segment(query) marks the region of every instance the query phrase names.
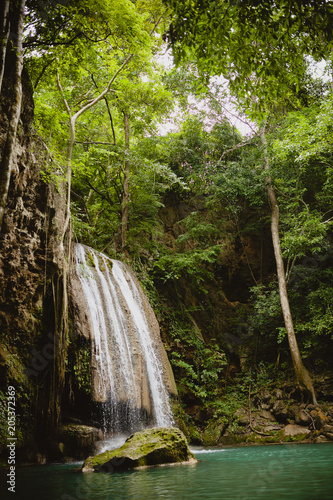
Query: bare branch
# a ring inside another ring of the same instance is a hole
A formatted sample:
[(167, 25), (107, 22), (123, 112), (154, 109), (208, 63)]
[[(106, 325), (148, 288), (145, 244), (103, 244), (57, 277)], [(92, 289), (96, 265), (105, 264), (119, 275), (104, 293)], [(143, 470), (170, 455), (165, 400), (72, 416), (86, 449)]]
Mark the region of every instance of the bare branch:
[(106, 145), (110, 145), (114, 146), (114, 143), (110, 142), (94, 141), (75, 141), (76, 144), (86, 144), (91, 145), (95, 144)]
[(242, 142), (244, 143), (239, 143), (234, 146), (228, 150), (224, 152), (221, 156), (218, 161), (220, 162), (224, 157), (225, 156), (233, 151), (243, 147), (247, 145), (255, 145), (252, 141), (251, 139), (250, 141)]
[(82, 113), (83, 113), (92, 107), (100, 101), (110, 90), (111, 86), (119, 74), (127, 65), (134, 55), (133, 53), (128, 55), (122, 64), (110, 80), (104, 90), (98, 96), (83, 107), (73, 115), (74, 122)]
[(62, 97), (64, 104), (66, 108), (66, 110), (70, 117), (72, 116), (70, 108), (64, 94), (63, 89), (61, 85), (60, 80), (59, 73), (57, 73), (57, 77), (56, 80), (58, 89)]
[[(114, 127), (113, 120), (110, 107), (109, 104), (108, 100), (105, 95), (104, 98), (106, 105), (110, 121), (114, 142), (113, 144), (116, 145), (116, 139)], [(98, 89), (98, 86), (95, 80), (93, 75), (91, 73), (91, 77), (96, 88)]]

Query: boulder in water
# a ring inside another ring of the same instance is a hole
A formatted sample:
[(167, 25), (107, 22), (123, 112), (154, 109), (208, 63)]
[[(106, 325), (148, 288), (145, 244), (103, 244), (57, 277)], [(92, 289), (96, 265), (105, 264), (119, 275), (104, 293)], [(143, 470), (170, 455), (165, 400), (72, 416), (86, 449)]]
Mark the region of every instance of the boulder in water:
[(90, 426), (73, 424), (62, 425), (60, 429), (60, 438), (62, 445), (61, 447), (63, 451), (64, 455), (76, 458), (83, 458), (89, 453), (93, 452), (96, 442), (103, 438), (103, 432), (99, 429)]
[(197, 460), (188, 448), (188, 444), (185, 435), (178, 429), (173, 427), (169, 428), (164, 427), (160, 428), (152, 428), (132, 434), (121, 447), (117, 449), (105, 452), (94, 457), (88, 457), (83, 464), (82, 471), (87, 472), (93, 471), (98, 472), (117, 472), (140, 467), (155, 466), (163, 464), (182, 463), (195, 463)]

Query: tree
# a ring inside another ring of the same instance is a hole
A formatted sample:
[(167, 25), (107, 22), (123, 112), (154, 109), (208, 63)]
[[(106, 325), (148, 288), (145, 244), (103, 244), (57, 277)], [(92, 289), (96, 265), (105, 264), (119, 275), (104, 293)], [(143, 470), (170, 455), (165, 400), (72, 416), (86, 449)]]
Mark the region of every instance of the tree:
[[(310, 54), (318, 58), (328, 54), (332, 43), (332, 31), (333, 7), (327, 1), (314, 2), (310, 0), (302, 2), (292, 2), (288, 0), (272, 1), (261, 3), (250, 0), (243, 2), (233, 2), (185, 1), (179, 2), (169, 0), (165, 2), (173, 8), (174, 16), (169, 33), (176, 61), (187, 60), (195, 61), (201, 74), (207, 82), (212, 75), (222, 75), (228, 79), (231, 90), (246, 107), (251, 118), (261, 122), (260, 135), (263, 151), (263, 164), (265, 172), (269, 173), (269, 162), (267, 154), (266, 121), (269, 115), (289, 103), (305, 71), (304, 55)], [(280, 245), (279, 226), (279, 209), (274, 187), (268, 174), (266, 179), (268, 196), (271, 207), (271, 230), (278, 275), (280, 299), (293, 363), (298, 384), (310, 392), (314, 403), (316, 399), (312, 382), (308, 373), (303, 365), (296, 340), (289, 304), (284, 266)]]
[[(90, 40), (91, 34), (82, 46), (81, 35), (70, 41), (63, 56), (62, 44), (66, 43), (68, 32), (57, 33), (57, 44), (50, 39), (41, 53), (32, 53), (29, 60), (29, 69), (34, 81), (39, 82), (35, 92), (37, 122), (42, 123), (44, 139), (49, 142), (47, 135), (54, 138), (48, 146), (54, 151), (63, 149), (64, 138), (59, 128), (62, 119), (56, 102), (56, 97), (52, 95), (55, 75), (57, 71), (58, 88), (70, 122), (70, 137), (67, 150), (67, 214), (63, 237), (70, 221), (71, 182), (73, 169), (82, 178), (78, 171), (83, 158), (87, 158), (86, 152), (93, 144), (101, 149), (101, 158), (109, 148), (109, 165), (96, 169), (93, 177), (89, 176), (89, 193), (86, 201), (91, 206), (92, 196), (102, 196), (109, 208), (119, 208), (119, 197), (123, 197), (120, 218), (119, 248), (125, 249), (128, 220), (131, 215), (130, 182), (130, 147), (145, 133), (152, 133), (156, 119), (172, 106), (171, 93), (166, 91), (161, 81), (161, 72), (154, 60), (154, 54), (158, 51), (162, 40), (158, 32), (163, 24), (165, 9), (159, 1), (151, 2), (140, 1), (134, 6), (132, 2), (119, 2), (115, 0), (108, 0), (109, 11), (105, 8), (93, 29), (98, 40)], [(81, 20), (80, 11), (73, 10), (73, 20), (68, 19), (67, 10), (71, 7), (70, 3), (63, 11), (67, 22), (83, 29), (88, 35), (89, 27)], [(112, 133), (112, 138), (105, 134), (106, 125), (105, 118), (110, 122)], [(117, 164), (117, 180), (113, 183), (112, 163)], [(45, 31), (41, 41), (29, 42), (32, 47), (35, 43), (43, 43)], [(100, 176), (104, 176), (104, 186), (99, 185)], [(106, 186), (112, 186), (110, 193), (106, 193)], [(109, 32), (104, 32), (106, 19)], [(104, 115), (103, 109), (107, 109), (107, 118)], [(54, 102), (52, 110), (50, 101)], [(122, 186), (118, 185), (122, 178)], [(131, 138), (129, 133), (131, 125)], [(110, 179), (105, 178), (110, 174)]]
[(59, 91), (61, 92), (66, 109), (69, 116), (70, 131), (70, 135), (67, 158), (67, 200), (66, 217), (61, 239), (61, 243), (67, 231), (70, 219), (71, 182), (72, 174), (72, 160), (73, 148), (75, 140), (75, 132), (76, 120), (86, 111), (94, 106), (105, 97), (110, 90), (113, 83), (118, 75), (131, 59), (134, 54), (129, 54), (126, 58), (116, 72), (112, 77), (102, 92), (96, 97), (84, 105), (73, 115), (63, 92), (58, 74), (57, 83)]
[(298, 84), (304, 73), (304, 55), (309, 54), (320, 59), (328, 54), (332, 45), (333, 5), (325, 0), (314, 1), (310, 0), (299, 1), (285, 0), (259, 2), (255, 0), (210, 2), (209, 0), (164, 0), (173, 10), (172, 22), (166, 37), (172, 46), (176, 63), (186, 60), (195, 61), (199, 71), (207, 82), (212, 75), (223, 75), (229, 82), (231, 91), (240, 99), (247, 109), (247, 113), (257, 120), (270, 112), (275, 105), (280, 106), (282, 101), (287, 102), (293, 91), (293, 86)]
[[(277, 271), (281, 307), (284, 319), (285, 327), (287, 332), (291, 356), (297, 381), (300, 385), (309, 390), (314, 404), (317, 404), (314, 388), (309, 374), (303, 364), (300, 353), (294, 329), (294, 325), (290, 308), (287, 286), (287, 279), (281, 250), (279, 228), (279, 206), (274, 187), (272, 185), (271, 179), (268, 174), (266, 178), (268, 196), (271, 209), (271, 232)], [(269, 163), (267, 151), (267, 143), (265, 129), (263, 125), (260, 130), (260, 136), (262, 144), (264, 148), (264, 170), (269, 173)]]
[(6, 0), (0, 8), (1, 20), (1, 25), (3, 28), (1, 39), (0, 72), (0, 94), (1, 96), (3, 77), (6, 75), (9, 85), (13, 90), (11, 102), (8, 114), (8, 131), (4, 148), (3, 147), (0, 169), (0, 231), (2, 224), (7, 200), (10, 181), (14, 158), (14, 150), (19, 120), (21, 111), (22, 93), (22, 82), (21, 82), (23, 63), (23, 51), (22, 47), (23, 31), (23, 25), (25, 0), (19, 0), (10, 2)]

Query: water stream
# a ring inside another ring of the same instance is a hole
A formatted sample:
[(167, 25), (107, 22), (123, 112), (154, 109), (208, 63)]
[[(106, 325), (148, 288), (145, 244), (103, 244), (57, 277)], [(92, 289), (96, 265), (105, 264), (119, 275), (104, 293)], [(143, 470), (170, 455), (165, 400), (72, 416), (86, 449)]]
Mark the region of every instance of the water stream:
[(75, 248), (76, 269), (83, 291), (90, 323), (93, 352), (92, 366), (93, 370), (93, 399), (103, 405), (103, 429), (115, 433), (132, 432), (147, 425), (168, 426), (174, 424), (169, 401), (169, 395), (164, 381), (163, 364), (160, 358), (162, 346), (160, 339), (152, 334), (139, 288), (129, 270), (122, 262), (110, 259), (104, 255), (78, 243)]

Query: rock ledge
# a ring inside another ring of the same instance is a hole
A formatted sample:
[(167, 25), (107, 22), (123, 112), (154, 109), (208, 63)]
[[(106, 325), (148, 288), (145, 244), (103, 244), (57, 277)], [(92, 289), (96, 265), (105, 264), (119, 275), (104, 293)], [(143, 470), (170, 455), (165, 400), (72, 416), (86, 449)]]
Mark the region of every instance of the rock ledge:
[(85, 461), (82, 468), (82, 472), (117, 472), (140, 467), (155, 466), (164, 464), (183, 463), (196, 463), (196, 459), (189, 449), (187, 441), (183, 433), (177, 428), (153, 428), (132, 434), (121, 447), (117, 449), (105, 452), (94, 457), (88, 457)]

